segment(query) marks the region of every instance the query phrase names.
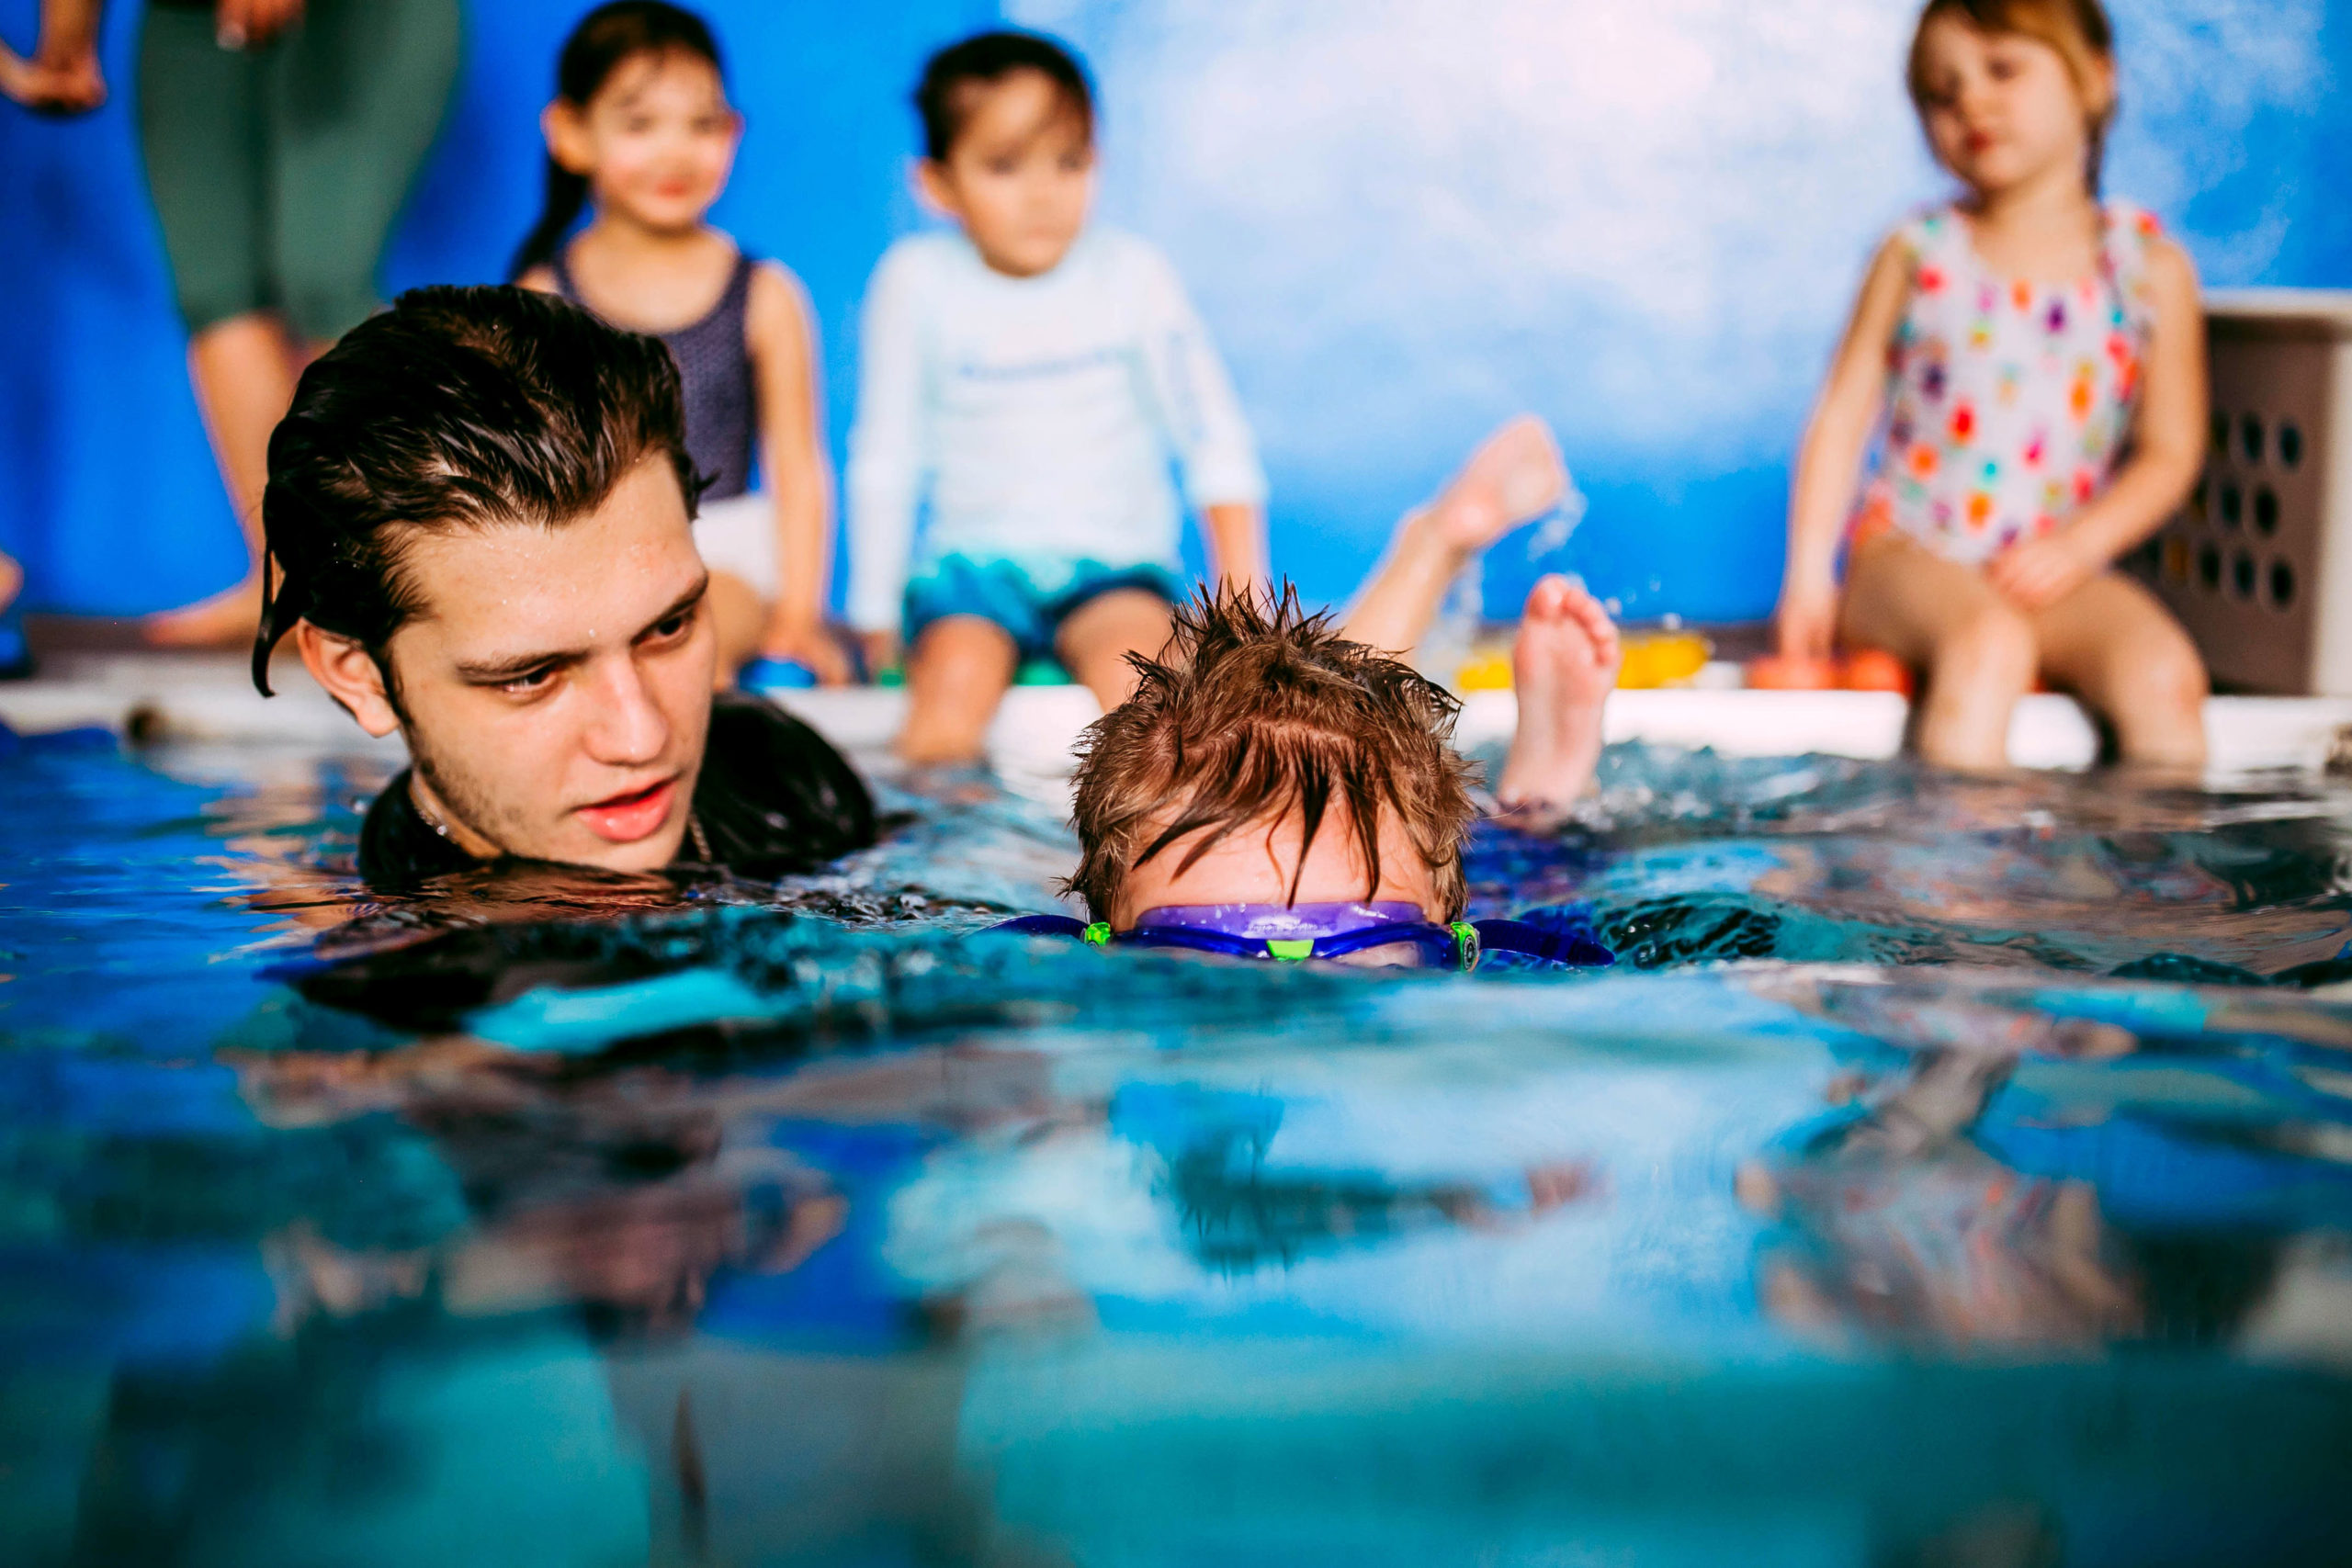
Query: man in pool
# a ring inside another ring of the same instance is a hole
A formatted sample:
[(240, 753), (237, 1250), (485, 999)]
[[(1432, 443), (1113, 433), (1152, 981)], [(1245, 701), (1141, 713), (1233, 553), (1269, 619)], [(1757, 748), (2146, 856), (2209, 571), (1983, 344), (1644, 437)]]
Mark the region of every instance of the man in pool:
[(263, 524), (275, 587), (264, 608), (252, 673), (266, 696), (271, 652), (289, 634), (317, 682), (374, 737), (401, 730), (413, 763), (370, 807), (361, 836), (359, 870), (372, 884), (403, 884), (500, 860), (542, 861), (639, 874), (690, 863), (769, 876), (804, 869), (874, 841), (874, 805), (856, 772), (808, 728), (755, 698), (710, 695), (717, 656), (704, 569), (690, 531), (698, 484), (685, 447), (678, 372), (658, 340), (616, 330), (561, 300), (509, 288), (417, 289), (351, 332), (307, 369), (270, 446)]
[[(1301, 611), (1293, 590), (1270, 602), (1240, 593), (1198, 600), (1178, 614), (1174, 639), (1157, 660), (1140, 660), (1136, 694), (1089, 729), (1077, 778), (1075, 817), (1083, 859), (1067, 885), (1089, 908), (1089, 942), (1187, 947), (1249, 956), (1345, 958), (1360, 964), (1475, 964), (1462, 855), (1478, 810), (1470, 789), (1471, 766), (1451, 746), (1457, 703), (1396, 657), (1419, 638), (1445, 586), (1468, 558), (1508, 526), (1547, 509), (1566, 486), (1555, 449), (1539, 423), (1522, 420), (1497, 434), (1428, 511), (1406, 519), (1385, 565), (1341, 627)], [(1555, 822), (1590, 784), (1600, 748), (1603, 708), (1622, 658), (1615, 626), (1581, 585), (1547, 576), (1531, 592), (1513, 653), (1520, 723), (1494, 794), (1498, 818), (1539, 829)], [(1531, 952), (1564, 957), (1521, 930)]]

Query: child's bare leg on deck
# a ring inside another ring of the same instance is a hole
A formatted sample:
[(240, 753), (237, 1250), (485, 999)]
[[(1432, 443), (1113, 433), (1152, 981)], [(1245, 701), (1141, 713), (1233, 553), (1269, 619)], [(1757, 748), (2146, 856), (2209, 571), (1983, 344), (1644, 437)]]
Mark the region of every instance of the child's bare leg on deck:
[(1848, 645), (1883, 648), (1927, 675), (1917, 718), (1915, 739), (1920, 756), (1936, 765), (1964, 770), (1996, 770), (2006, 765), (2007, 735), (2015, 705), (2032, 686), (2041, 655), (2033, 621), (1997, 590), (1981, 569), (1948, 559), (1895, 532), (1860, 543), (1851, 552), (1840, 612), (1839, 635)]
[(2201, 771), (2207, 756), (2203, 709), (2209, 688), (2202, 659), (2178, 623), (2144, 588), (2110, 570), (2031, 615), (2043, 671), (2112, 722), (2122, 761), (2192, 773)]
[(1166, 645), (1172, 631), (1171, 611), (1165, 599), (1146, 590), (1123, 588), (1098, 595), (1068, 615), (1056, 637), (1056, 655), (1078, 680), (1090, 689), (1106, 713), (1126, 701), (1135, 690), (1136, 673), (1128, 660), (1129, 654), (1157, 655)]
[(959, 764), (981, 759), (987, 730), (1018, 669), (1018, 649), (1012, 636), (991, 621), (973, 615), (947, 615), (924, 627), (907, 660), (906, 679), (910, 698), (909, 712), (895, 748), (902, 759), (915, 764)]
[(1548, 428), (1535, 416), (1523, 415), (1506, 423), (1487, 439), (1433, 502), (1399, 523), (1387, 555), (1342, 625), (1350, 639), (1400, 656), (1409, 654), (1427, 631), (1450, 585), (1470, 561), (1505, 533), (1543, 514), (1558, 502), (1566, 487), (1566, 468)]
[(1557, 817), (1590, 787), (1602, 744), (1602, 716), (1623, 658), (1617, 629), (1605, 610), (1582, 585), (1555, 574), (1540, 580), (1528, 598), (1513, 653), (1518, 728), (1495, 793), (1509, 819), (1537, 827)]

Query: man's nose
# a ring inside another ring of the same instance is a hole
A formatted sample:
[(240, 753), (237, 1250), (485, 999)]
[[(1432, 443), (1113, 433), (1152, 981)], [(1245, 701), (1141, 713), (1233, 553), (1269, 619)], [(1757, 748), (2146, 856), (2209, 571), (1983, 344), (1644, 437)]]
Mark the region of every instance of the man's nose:
[(594, 709), (585, 730), (587, 749), (594, 761), (614, 766), (640, 766), (660, 759), (669, 739), (670, 724), (633, 659), (624, 657), (595, 661), (590, 692)]

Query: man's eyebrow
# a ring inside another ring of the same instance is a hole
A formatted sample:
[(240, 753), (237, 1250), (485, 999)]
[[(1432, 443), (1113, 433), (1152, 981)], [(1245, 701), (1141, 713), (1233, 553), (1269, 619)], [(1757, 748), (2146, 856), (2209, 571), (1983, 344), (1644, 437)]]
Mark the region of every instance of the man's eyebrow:
[(585, 650), (571, 649), (525, 653), (503, 659), (481, 661), (459, 661), (456, 668), (459, 676), (469, 682), (479, 684), (502, 684), (527, 674), (575, 663), (585, 658)]
[[(588, 656), (586, 649), (536, 651), (480, 661), (459, 661), (455, 668), (461, 679), (475, 684), (503, 684), (531, 673), (578, 663)], [(689, 611), (706, 596), (710, 580), (707, 570), (695, 585), (653, 617), (630, 640), (639, 640), (661, 625)]]
[(641, 639), (663, 624), (691, 611), (707, 594), (711, 578), (707, 570), (695, 585), (646, 623), (632, 640)]

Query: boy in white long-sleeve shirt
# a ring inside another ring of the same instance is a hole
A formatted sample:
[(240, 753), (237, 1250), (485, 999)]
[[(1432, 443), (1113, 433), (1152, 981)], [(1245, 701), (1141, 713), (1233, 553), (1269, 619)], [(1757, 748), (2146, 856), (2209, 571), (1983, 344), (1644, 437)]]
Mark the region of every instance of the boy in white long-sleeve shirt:
[(1127, 654), (1157, 652), (1171, 632), (1170, 607), (1188, 592), (1178, 576), (1180, 533), (1186, 502), (1202, 515), (1214, 572), (1222, 585), (1254, 585), (1265, 580), (1264, 479), (1227, 376), (1173, 268), (1143, 240), (1086, 224), (1093, 175), (1092, 97), (1081, 68), (1065, 50), (1038, 35), (998, 31), (966, 39), (933, 58), (916, 95), (927, 141), (919, 175), (925, 197), (960, 226), (900, 241), (876, 268), (864, 312), (859, 398), (849, 463), (850, 620), (882, 655), (903, 626), (910, 706), (898, 748), (910, 761), (941, 762), (977, 759), (990, 718), (1023, 659), (1053, 653), (1109, 708), (1126, 699), (1136, 680)]

